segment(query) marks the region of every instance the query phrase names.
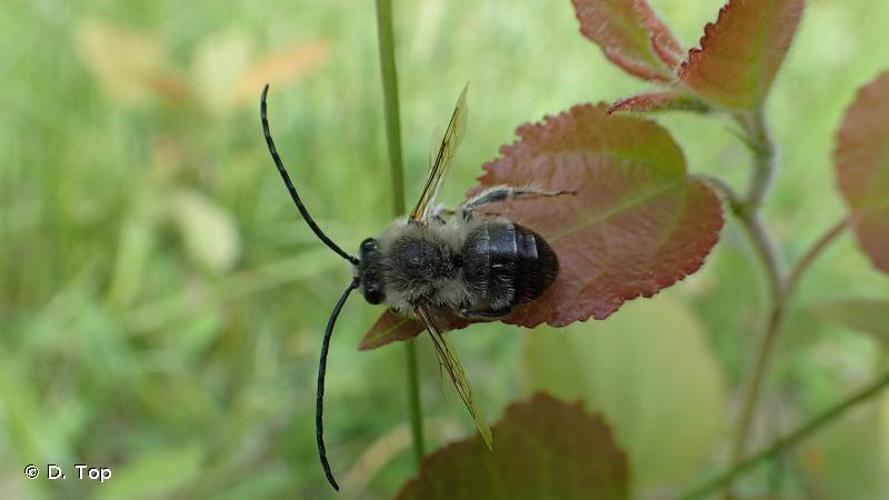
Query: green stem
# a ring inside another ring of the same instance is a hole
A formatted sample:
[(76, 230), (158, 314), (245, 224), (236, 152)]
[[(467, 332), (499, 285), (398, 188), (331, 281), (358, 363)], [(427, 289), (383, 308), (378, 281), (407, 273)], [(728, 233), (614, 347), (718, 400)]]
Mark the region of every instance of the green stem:
[(829, 228), (809, 249), (800, 259), (789, 275), (786, 282), (784, 295), (788, 297), (794, 293), (804, 273), (824, 250), (832, 242), (848, 227), (850, 221), (849, 217), (845, 217)]
[(731, 212), (741, 224), (762, 263), (767, 275), (770, 292), (773, 301), (778, 302), (781, 298), (783, 286), (783, 276), (777, 250), (757, 210), (751, 211), (749, 202), (743, 200), (737, 192), (720, 178), (706, 175), (697, 175), (692, 177), (706, 182), (722, 194)]
[(680, 497), (681, 500), (689, 500), (703, 497), (718, 490), (727, 485), (733, 480), (766, 461), (767, 461), (803, 440), (856, 405), (867, 400), (889, 385), (889, 372), (886, 372), (869, 385), (845, 400), (828, 409), (794, 431), (787, 435), (774, 441), (771, 445), (759, 452), (739, 462), (729, 469), (695, 488)]
[[(723, 194), (731, 210), (747, 234), (766, 272), (770, 296), (770, 309), (763, 337), (756, 356), (740, 414), (738, 428), (732, 444), (731, 453), (732, 473), (727, 473), (714, 482), (713, 488), (726, 487), (726, 498), (732, 498), (731, 483), (733, 478), (756, 463), (756, 459), (765, 459), (781, 451), (782, 446), (775, 446), (751, 459), (743, 459), (772, 355), (776, 349), (781, 324), (786, 312), (786, 308), (803, 274), (823, 251), (847, 226), (848, 220), (844, 219), (830, 228), (825, 234), (814, 243), (798, 262), (789, 275), (783, 274), (780, 257), (774, 243), (761, 218), (761, 207), (776, 170), (776, 150), (768, 129), (763, 110), (760, 108), (749, 113), (735, 115), (735, 119), (745, 132), (741, 137), (751, 150), (754, 156), (753, 174), (746, 194), (742, 197), (721, 179), (704, 176), (700, 177)], [(826, 414), (825, 421), (839, 413)], [(816, 422), (815, 428), (824, 422)], [(806, 432), (813, 430), (805, 427)]]
[[(764, 335), (757, 353), (741, 411), (737, 432), (731, 450), (731, 462), (736, 468), (751, 461), (743, 460), (744, 454), (772, 354), (775, 350), (787, 304), (795, 291), (802, 276), (815, 260), (848, 225), (848, 219), (844, 219), (834, 225), (810, 247), (786, 277), (783, 273), (779, 256), (774, 243), (761, 218), (761, 206), (775, 170), (775, 149), (768, 131), (762, 111), (758, 110), (750, 114), (735, 117), (745, 132), (744, 141), (752, 150), (755, 161), (752, 179), (747, 194), (743, 197), (721, 179), (707, 176), (697, 176), (722, 193), (729, 207), (747, 234), (766, 272), (771, 304)], [(733, 475), (726, 476), (719, 486), (726, 486), (730, 491)], [(775, 453), (781, 450), (776, 448)]]
[[(397, 76), (394, 54), (394, 37), (391, 0), (376, 0), (379, 47), (388, 152), (393, 199), (393, 211), (395, 218), (405, 214), (404, 183)], [(417, 354), (414, 339), (404, 342), (406, 364), (408, 407), (415, 460), (419, 466), (424, 454), (424, 443), (422, 423), (423, 418), (419, 390)]]
[(390, 173), (393, 195), (393, 213), (397, 218), (405, 214), (404, 182), (401, 140), (400, 112), (397, 75), (394, 54), (394, 37), (391, 0), (376, 0), (380, 63), (382, 80), (387, 143), (388, 149)]
[(774, 244), (761, 219), (760, 209), (775, 171), (775, 148), (765, 122), (764, 113), (760, 108), (749, 114), (736, 116), (737, 120), (745, 131), (754, 156), (754, 168), (753, 175), (746, 197), (733, 208), (762, 262), (766, 271), (771, 299), (770, 313), (767, 321), (764, 335), (756, 356), (752, 373), (741, 411), (738, 429), (731, 451), (732, 463), (738, 463), (743, 456), (751, 429), (763, 383), (765, 379), (772, 353), (775, 349), (786, 302), (785, 289), (785, 278), (781, 268), (779, 256)]
[(410, 424), (412, 435), (413, 449), (415, 461), (418, 467), (422, 461), (425, 453), (424, 437), (422, 423), (423, 419), (419, 388), (418, 366), (415, 339), (411, 339), (404, 342), (405, 346), (405, 357), (407, 372), (407, 385), (410, 420)]
[(754, 155), (755, 159), (753, 176), (745, 200), (746, 208), (749, 213), (758, 213), (776, 171), (776, 149), (772, 140), (770, 132), (766, 123), (764, 111), (761, 107), (750, 113), (737, 115), (736, 119), (747, 134), (747, 143)]
[(769, 240), (767, 234), (757, 222), (758, 218), (742, 222), (759, 250), (758, 252), (766, 263), (773, 293), (773, 300), (764, 338), (759, 350), (743, 408), (739, 428), (732, 451), (732, 457), (735, 464), (741, 460), (750, 431), (771, 355), (774, 350), (780, 330), (780, 326), (786, 311), (786, 307), (796, 290), (802, 276), (817, 258), (844, 230), (848, 224), (848, 218), (843, 219), (829, 228), (809, 249), (800, 259), (785, 279), (778, 271), (776, 253), (768, 248)]

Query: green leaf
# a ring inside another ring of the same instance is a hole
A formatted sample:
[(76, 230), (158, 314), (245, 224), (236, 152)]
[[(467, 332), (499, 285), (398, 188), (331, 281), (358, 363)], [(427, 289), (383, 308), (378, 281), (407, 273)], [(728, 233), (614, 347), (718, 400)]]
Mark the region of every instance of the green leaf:
[(872, 82), (861, 89), (846, 115), (838, 134), (838, 142), (834, 157), (837, 182), (852, 214), (852, 223), (859, 245), (877, 269), (889, 274), (889, 139), (889, 71), (883, 73)]
[(706, 25), (699, 47), (690, 50), (686, 59), (680, 66), (679, 79), (691, 90), (703, 99), (733, 110), (750, 110), (761, 104), (767, 96), (775, 76), (783, 62), (797, 30), (804, 6), (804, 0), (730, 0), (720, 11), (717, 21)]
[(626, 457), (613, 441), (610, 430), (601, 417), (588, 415), (579, 404), (567, 404), (544, 394), (537, 394), (528, 401), (509, 405), (501, 421), (493, 426), (495, 448), (490, 452), (478, 435), (446, 446), (424, 458), (419, 476), (407, 482), (396, 497), (401, 500), (424, 499), (535, 499), (539, 498), (616, 500), (630, 498)]
[(605, 415), (611, 422), (619, 442), (624, 445), (630, 458), (635, 488), (640, 491), (679, 485), (694, 478), (717, 445), (726, 422), (724, 413), (725, 391), (722, 375), (705, 341), (699, 324), (692, 312), (681, 303), (668, 297), (661, 297), (656, 300), (631, 304), (607, 321), (573, 326), (562, 330), (538, 329), (528, 335), (523, 354), (524, 373), (529, 391), (545, 390), (565, 399), (579, 398), (590, 408)]
[(822, 302), (811, 306), (810, 309), (814, 315), (826, 321), (841, 325), (854, 330), (869, 334), (883, 342), (889, 343), (889, 300), (850, 299)]

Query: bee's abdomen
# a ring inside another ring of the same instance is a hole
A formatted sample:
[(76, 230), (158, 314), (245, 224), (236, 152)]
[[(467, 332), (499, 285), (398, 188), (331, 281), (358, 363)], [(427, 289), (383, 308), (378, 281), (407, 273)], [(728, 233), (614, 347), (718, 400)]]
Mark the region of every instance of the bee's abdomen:
[(498, 309), (531, 301), (537, 298), (550, 286), (557, 276), (559, 267), (556, 255), (547, 242), (537, 233), (527, 228), (508, 221), (491, 221), (483, 224), (472, 230), (468, 236), (463, 250), (464, 277), (468, 285), (473, 288), (484, 304), (492, 309)]
[(518, 225), (514, 225), (519, 248), (518, 253), (519, 260), (516, 277), (516, 303), (528, 302), (537, 298), (555, 281), (559, 270), (559, 263), (555, 253), (547, 242), (537, 233), (525, 227)]

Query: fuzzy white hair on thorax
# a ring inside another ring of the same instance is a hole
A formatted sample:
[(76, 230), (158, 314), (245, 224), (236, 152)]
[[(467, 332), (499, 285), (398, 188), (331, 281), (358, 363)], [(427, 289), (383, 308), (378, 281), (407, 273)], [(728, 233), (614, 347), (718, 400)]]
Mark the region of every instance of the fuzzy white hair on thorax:
[(423, 296), (435, 306), (457, 309), (462, 305), (473, 300), (474, 293), (469, 289), (464, 281), (462, 269), (456, 268), (452, 276), (432, 276), (412, 289), (402, 289), (398, 286), (399, 278), (398, 263), (393, 261), (393, 248), (397, 242), (406, 239), (419, 240), (439, 248), (443, 255), (451, 256), (460, 255), (469, 233), (480, 224), (484, 224), (484, 219), (473, 219), (465, 220), (459, 217), (450, 217), (442, 223), (436, 221), (417, 223), (404, 218), (398, 219), (385, 228), (378, 239), (386, 270), (386, 304), (400, 314), (411, 316), (416, 297)]

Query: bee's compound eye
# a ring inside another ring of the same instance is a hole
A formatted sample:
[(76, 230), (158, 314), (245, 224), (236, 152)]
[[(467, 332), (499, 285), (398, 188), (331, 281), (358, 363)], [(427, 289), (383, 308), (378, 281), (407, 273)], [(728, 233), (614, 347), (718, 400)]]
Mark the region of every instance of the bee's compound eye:
[(366, 238), (360, 245), (360, 252), (363, 256), (376, 251), (378, 247), (378, 241), (373, 238)]
[(363, 295), (367, 302), (374, 305), (380, 304), (385, 298), (385, 294), (382, 285), (379, 283), (374, 282), (366, 285), (363, 289)]

